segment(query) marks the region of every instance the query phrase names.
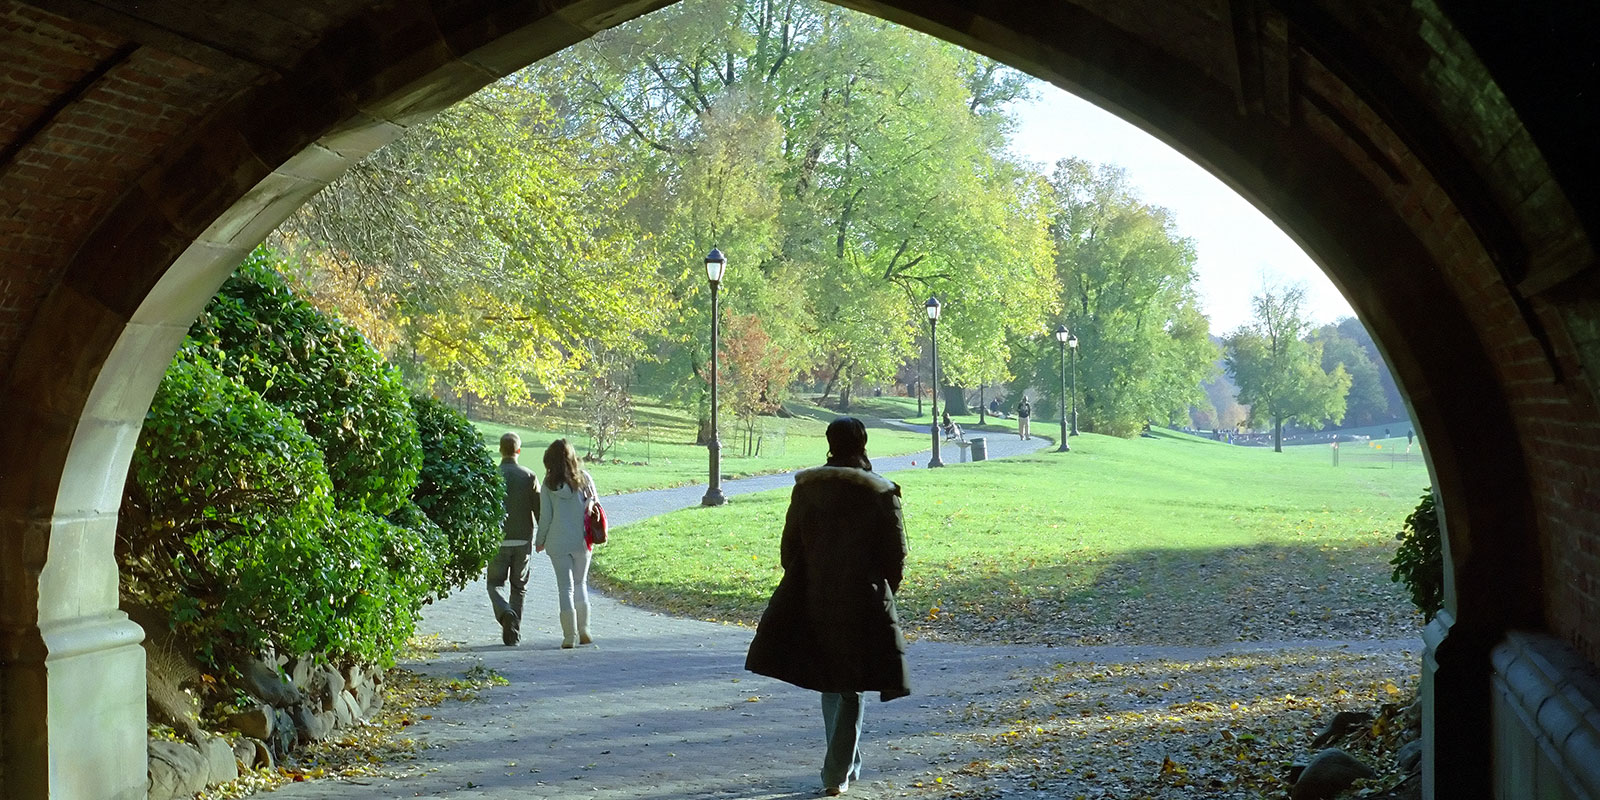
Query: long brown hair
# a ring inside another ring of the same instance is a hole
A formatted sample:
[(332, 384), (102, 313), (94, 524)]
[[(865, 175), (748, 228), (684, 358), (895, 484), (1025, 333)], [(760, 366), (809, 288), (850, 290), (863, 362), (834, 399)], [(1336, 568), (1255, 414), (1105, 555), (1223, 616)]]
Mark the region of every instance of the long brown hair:
[(549, 489), (559, 489), (563, 484), (577, 491), (582, 491), (581, 474), (575, 451), (567, 439), (557, 439), (550, 444), (543, 455), (543, 463), (546, 470), (545, 483)]

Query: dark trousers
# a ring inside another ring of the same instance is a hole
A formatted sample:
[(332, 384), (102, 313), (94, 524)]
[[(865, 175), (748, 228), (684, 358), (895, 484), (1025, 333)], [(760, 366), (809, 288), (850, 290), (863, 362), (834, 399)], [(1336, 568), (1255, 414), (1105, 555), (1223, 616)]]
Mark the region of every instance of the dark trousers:
[(821, 776), (823, 784), (828, 787), (840, 786), (859, 778), (861, 765), (859, 743), (864, 721), (863, 693), (821, 693), (821, 700), (827, 745)]
[[(496, 620), (501, 621), (509, 614), (516, 622), (521, 620), (526, 588), (529, 578), (529, 565), (531, 545), (500, 547), (487, 568), (488, 591)], [(509, 599), (502, 595), (502, 588), (510, 581)]]

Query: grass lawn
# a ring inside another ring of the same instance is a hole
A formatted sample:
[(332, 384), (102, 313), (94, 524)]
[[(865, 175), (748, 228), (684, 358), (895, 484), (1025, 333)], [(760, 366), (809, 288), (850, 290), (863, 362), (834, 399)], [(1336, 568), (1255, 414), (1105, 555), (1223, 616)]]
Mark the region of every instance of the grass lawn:
[[(1334, 468), (1325, 445), (1284, 451), (1233, 446), (1160, 430), (1152, 436), (1126, 440), (1088, 434), (1073, 439), (1073, 451), (892, 474), (902, 484), (911, 557), (900, 599), (902, 620), (914, 635), (994, 641), (1205, 643), (1220, 641), (1408, 636), (1417, 633), (1419, 620), (1388, 573), (1397, 531), (1429, 482), (1422, 464), (1346, 461)], [(596, 560), (597, 585), (632, 602), (704, 618), (754, 622), (779, 577), (778, 542), (789, 493), (780, 491), (747, 496), (723, 508), (683, 510), (621, 529)]]
[[(628, 439), (607, 454), (604, 462), (585, 463), (603, 495), (705, 483), (709, 467), (707, 447), (694, 444), (696, 421), (682, 410), (645, 399), (634, 406), (635, 427), (627, 434)], [(823, 431), (835, 414), (815, 406), (790, 405), (793, 418), (760, 417), (761, 453), (745, 456), (746, 431), (738, 421), (725, 416), (721, 430), (723, 475), (732, 478), (792, 470), (821, 463), (827, 450)], [(524, 451), (520, 462), (540, 474), (543, 449), (555, 438), (568, 438), (582, 457), (590, 441), (576, 417), (548, 414), (549, 423), (534, 429), (489, 421), (474, 421), (490, 450), (497, 453), (498, 436), (509, 430), (521, 436)], [(875, 427), (870, 434), (874, 454), (899, 455), (916, 452), (929, 446), (926, 434)]]

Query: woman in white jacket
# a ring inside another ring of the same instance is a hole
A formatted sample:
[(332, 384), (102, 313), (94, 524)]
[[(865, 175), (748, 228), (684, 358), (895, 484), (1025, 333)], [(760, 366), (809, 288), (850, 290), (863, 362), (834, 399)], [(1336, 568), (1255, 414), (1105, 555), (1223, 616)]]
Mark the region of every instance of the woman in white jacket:
[(595, 502), (596, 493), (591, 476), (579, 468), (575, 451), (565, 438), (553, 441), (544, 454), (545, 479), (540, 484), (539, 517), (535, 541), (535, 551), (548, 553), (555, 571), (564, 649), (592, 642), (588, 627), (587, 573), (590, 565), (590, 546), (585, 537), (585, 520), (591, 503)]

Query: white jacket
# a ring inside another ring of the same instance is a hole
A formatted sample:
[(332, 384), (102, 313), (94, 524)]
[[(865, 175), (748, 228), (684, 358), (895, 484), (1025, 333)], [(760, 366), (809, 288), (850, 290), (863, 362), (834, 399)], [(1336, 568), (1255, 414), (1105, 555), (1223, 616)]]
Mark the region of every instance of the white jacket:
[[(566, 485), (552, 490), (545, 481), (541, 481), (539, 490), (540, 498), (540, 510), (535, 545), (552, 555), (582, 552), (588, 549), (584, 536), (585, 518), (588, 511), (588, 500), (583, 492), (577, 491)], [(587, 471), (581, 471), (581, 479), (590, 497), (597, 495), (592, 478)]]

